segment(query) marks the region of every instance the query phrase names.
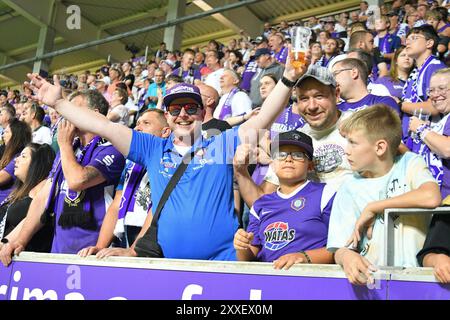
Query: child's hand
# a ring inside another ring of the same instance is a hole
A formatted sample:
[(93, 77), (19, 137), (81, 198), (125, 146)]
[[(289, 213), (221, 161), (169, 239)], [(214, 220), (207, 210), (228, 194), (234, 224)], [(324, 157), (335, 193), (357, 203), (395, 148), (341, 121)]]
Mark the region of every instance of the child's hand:
[(372, 284), (374, 283), (374, 279), (371, 273), (378, 270), (366, 259), (354, 251), (342, 248), (342, 256), (342, 267), (348, 279), (352, 284), (357, 285), (366, 285), (367, 283)]
[(250, 248), (251, 244), (252, 240), (253, 242), (254, 234), (252, 233), (248, 233), (243, 229), (238, 229), (238, 230), (235, 234), (233, 244), (235, 249), (238, 250), (246, 250)]
[(274, 269), (280, 270), (281, 269), (288, 270), (292, 265), (302, 263), (308, 263), (308, 262), (304, 254), (303, 254), (299, 252), (297, 253), (292, 253), (284, 255), (279, 258), (273, 262)]
[(364, 233), (365, 229), (367, 229), (367, 235), (368, 239), (372, 239), (373, 227), (377, 214), (375, 211), (370, 208), (369, 204), (362, 212), (360, 216), (356, 222), (354, 230), (349, 240), (347, 241), (346, 246), (352, 245), (354, 248), (358, 248), (358, 244), (361, 240)]

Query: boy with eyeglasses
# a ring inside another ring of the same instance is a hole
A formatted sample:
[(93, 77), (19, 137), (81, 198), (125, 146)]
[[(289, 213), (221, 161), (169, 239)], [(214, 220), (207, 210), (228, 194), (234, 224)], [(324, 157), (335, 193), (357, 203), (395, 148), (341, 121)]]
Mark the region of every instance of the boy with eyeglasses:
[[(372, 272), (377, 271), (375, 266), (382, 263), (385, 254), (383, 213), (386, 208), (434, 208), (440, 204), (441, 198), (438, 185), (433, 178), (424, 161), (420, 156), (410, 152), (397, 156), (397, 152), (401, 139), (401, 123), (398, 114), (388, 106), (380, 104), (354, 113), (340, 128), (348, 141), (345, 153), (354, 173), (337, 191), (331, 213), (327, 246), (328, 250), (335, 253), (336, 263), (340, 264), (352, 284), (362, 285), (373, 282)], [(395, 243), (387, 244), (395, 248), (394, 266), (417, 267), (416, 255), (423, 246), (430, 219), (424, 215), (407, 215), (395, 218)]]
[(432, 105), (426, 90), (430, 87), (430, 80), (433, 73), (438, 70), (447, 67), (433, 55), (436, 54), (439, 38), (432, 26), (428, 25), (424, 25), (412, 28), (408, 33), (406, 40), (406, 52), (409, 57), (414, 59), (415, 63), (415, 67), (410, 74), (403, 90), (401, 109), (404, 113), (402, 121), (403, 137), (403, 141), (411, 150), (413, 146), (411, 138), (408, 142), (408, 131), (409, 121), (415, 110), (423, 109), (433, 116), (437, 116), (439, 114)]
[(277, 191), (263, 196), (254, 202), (252, 207), (247, 231), (240, 229), (236, 232), (234, 239), (234, 246), (238, 260), (245, 261), (257, 260), (267, 262), (274, 262), (274, 269), (288, 269), (295, 263), (310, 263), (321, 264), (334, 262), (333, 255), (325, 249), (326, 245), (328, 225), (331, 209), (335, 193), (334, 189), (326, 184), (307, 181), (307, 172), (313, 169), (313, 146), (311, 137), (301, 132), (293, 130), (278, 135), (271, 144), (272, 167), (279, 180), (280, 184)]

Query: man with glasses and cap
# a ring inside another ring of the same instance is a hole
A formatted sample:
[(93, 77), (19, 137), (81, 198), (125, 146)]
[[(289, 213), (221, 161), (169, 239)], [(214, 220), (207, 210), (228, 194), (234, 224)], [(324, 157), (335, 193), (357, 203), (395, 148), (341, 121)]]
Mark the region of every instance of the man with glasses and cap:
[[(284, 102), (277, 108), (273, 107), (273, 99), (266, 99), (267, 103), (256, 116), (241, 125), (209, 139), (202, 139), (201, 130), (204, 113), (202, 99), (199, 89), (195, 86), (183, 83), (170, 88), (164, 98), (168, 123), (173, 132), (169, 138), (164, 139), (140, 132), (134, 131), (127, 127), (108, 121), (104, 116), (86, 109), (76, 108), (68, 101), (62, 99), (60, 87), (49, 83), (36, 74), (30, 74), (29, 78), (34, 81), (32, 88), (36, 93), (36, 98), (53, 107), (64, 117), (78, 126), (83, 130), (87, 129), (108, 139), (128, 159), (146, 166), (152, 188), (152, 200), (155, 205), (159, 203), (164, 190), (186, 153), (193, 154), (193, 158), (162, 209), (158, 225), (157, 240), (166, 258), (220, 260), (236, 260), (236, 255), (233, 245), (233, 237), (238, 227), (238, 220), (234, 212), (233, 199), (233, 171), (232, 162), (237, 146), (242, 142), (256, 142), (258, 130), (269, 127), (284, 107)], [(7, 266), (11, 261), (11, 254), (22, 251), (27, 240), (36, 228), (40, 217), (27, 218), (20, 234), (3, 249), (2, 262)], [(282, 80), (277, 83), (275, 89), (281, 95), (289, 95), (292, 87), (298, 77), (305, 73), (309, 64), (310, 54), (307, 54), (307, 64), (297, 69), (289, 65)], [(136, 257), (136, 252), (130, 253)]]

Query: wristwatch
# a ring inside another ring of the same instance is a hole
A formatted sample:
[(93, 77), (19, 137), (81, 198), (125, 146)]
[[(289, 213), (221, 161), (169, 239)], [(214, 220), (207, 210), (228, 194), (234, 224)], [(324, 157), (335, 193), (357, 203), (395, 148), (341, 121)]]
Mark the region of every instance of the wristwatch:
[(290, 88), (294, 87), (297, 82), (298, 81), (292, 81), (283, 76), (281, 79), (281, 82), (285, 85)]
[(1, 243), (6, 244), (10, 241), (6, 238), (2, 238), (0, 241)]

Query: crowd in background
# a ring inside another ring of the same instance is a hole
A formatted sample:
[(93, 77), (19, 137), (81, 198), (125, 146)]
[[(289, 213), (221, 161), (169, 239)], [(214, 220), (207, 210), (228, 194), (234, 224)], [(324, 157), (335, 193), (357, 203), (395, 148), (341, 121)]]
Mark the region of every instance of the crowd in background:
[[(164, 159), (170, 147), (183, 156), (190, 150), (189, 145), (181, 147), (161, 143), (191, 125), (200, 105), (205, 113), (202, 120), (203, 137), (217, 142), (222, 133), (265, 122), (269, 107), (279, 111), (266, 128), (267, 132), (254, 150), (243, 144), (235, 149), (232, 183), (217, 184), (232, 192), (223, 194), (212, 185), (203, 185), (204, 191), (233, 199), (231, 209), (237, 219), (221, 220), (229, 229), (211, 231), (210, 246), (223, 247), (223, 251), (203, 254), (194, 253), (175, 230), (159, 229), (166, 257), (181, 258), (274, 261), (275, 268), (288, 268), (295, 263), (339, 263), (353, 284), (365, 283), (356, 275), (360, 272), (369, 278), (369, 264), (377, 265), (383, 253), (375, 250), (377, 240), (382, 239), (380, 212), (389, 207), (433, 207), (450, 204), (450, 141), (449, 53), (450, 25), (448, 1), (397, 0), (377, 7), (362, 1), (358, 10), (302, 21), (283, 21), (278, 25), (265, 24), (261, 35), (251, 39), (244, 30), (224, 44), (211, 39), (205, 46), (169, 51), (164, 42), (146, 62), (141, 58), (105, 65), (94, 72), (87, 71), (76, 75), (63, 74), (47, 79), (48, 85), (61, 90), (62, 98), (77, 106), (84, 106), (103, 115), (111, 122), (134, 130), (129, 150), (93, 130), (82, 130), (73, 113), (63, 114), (54, 106), (59, 102), (41, 99), (33, 82), (19, 90), (0, 90), (0, 129), (3, 141), (0, 151), (0, 235), (2, 239), (2, 262), (11, 254), (7, 246), (34, 251), (104, 256), (113, 255), (132, 255), (136, 239), (142, 238), (151, 223), (152, 203), (161, 198), (164, 188), (153, 175), (150, 164), (167, 180), (176, 166)], [(396, 246), (403, 248), (397, 253), (396, 264), (407, 266), (433, 266), (439, 281), (450, 282), (450, 221), (446, 216), (398, 219), (396, 227), (403, 236)], [(294, 28), (300, 26), (311, 28), (309, 70), (295, 76), (289, 64), (289, 50)], [(362, 139), (387, 141), (387, 147), (377, 143), (373, 163), (356, 166), (361, 125), (392, 133), (388, 138), (366, 130)], [(282, 163), (305, 164), (294, 183), (284, 176)], [(310, 215), (301, 222), (281, 217), (287, 210), (300, 211), (307, 202)], [(150, 145), (164, 154), (159, 159), (142, 159), (136, 151)], [(206, 198), (211, 202), (189, 204), (193, 211), (206, 211), (226, 203)], [(192, 223), (189, 239), (203, 239), (194, 229), (205, 225)], [(277, 139), (287, 145), (277, 151), (270, 148)], [(387, 168), (390, 181), (383, 181), (377, 173)], [(344, 203), (354, 201), (355, 212), (346, 211)], [(153, 134), (158, 140), (147, 142), (140, 134)], [(373, 228), (374, 240), (360, 238)], [(248, 157), (256, 153), (256, 160), (249, 165)], [(187, 191), (179, 200), (190, 202)], [(281, 82), (291, 90), (282, 92)], [(218, 216), (223, 208), (208, 214)], [(277, 211), (274, 217), (263, 214)], [(308, 230), (301, 223), (311, 224)]]

